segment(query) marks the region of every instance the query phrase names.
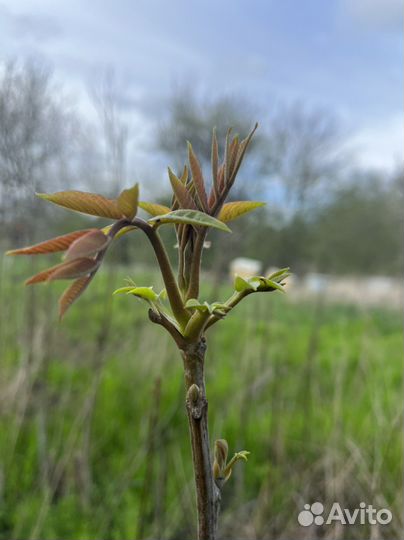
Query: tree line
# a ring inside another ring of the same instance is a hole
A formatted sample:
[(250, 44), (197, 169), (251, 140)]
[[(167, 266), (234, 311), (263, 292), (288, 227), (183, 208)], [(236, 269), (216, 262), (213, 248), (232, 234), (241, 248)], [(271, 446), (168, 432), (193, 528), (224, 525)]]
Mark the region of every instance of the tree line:
[[(278, 103), (265, 110), (240, 97), (198, 96), (191, 88), (181, 87), (163, 97), (157, 112), (137, 104), (136, 115), (141, 117), (151, 134), (144, 143), (144, 153), (151, 156), (146, 165), (133, 162), (132, 153), (136, 126), (113, 76), (109, 73), (90, 94), (96, 120), (84, 116), (64, 89), (57, 84), (51, 72), (34, 63), (7, 62), (0, 65), (0, 221), (3, 231), (3, 246), (36, 239), (55, 217), (33, 195), (35, 191), (54, 191), (62, 187), (103, 191), (112, 196), (130, 182), (138, 181), (145, 185), (154, 201), (167, 203), (168, 185), (164, 171), (164, 163), (180, 171), (185, 161), (187, 140), (191, 141), (209, 179), (211, 128), (217, 127), (219, 139), (223, 140), (229, 126), (243, 136), (257, 119), (261, 124), (251, 149), (247, 167), (241, 170), (233, 200), (243, 199), (243, 185), (258, 200), (267, 201), (267, 206), (250, 217), (248, 240), (242, 233), (244, 224), (235, 224), (231, 238), (213, 234), (207, 262), (211, 269), (219, 273), (227, 272), (222, 254), (225, 248), (227, 261), (232, 253), (260, 259), (266, 266), (291, 266), (298, 275), (310, 271), (340, 274), (400, 275), (403, 268), (402, 232), (403, 228), (402, 212), (404, 184), (402, 163), (393, 171), (374, 171), (356, 167), (353, 153), (344, 148), (344, 132), (337, 118), (330, 112), (301, 103)], [(143, 248), (132, 254), (129, 247), (119, 252), (122, 262), (150, 261), (152, 255)]]

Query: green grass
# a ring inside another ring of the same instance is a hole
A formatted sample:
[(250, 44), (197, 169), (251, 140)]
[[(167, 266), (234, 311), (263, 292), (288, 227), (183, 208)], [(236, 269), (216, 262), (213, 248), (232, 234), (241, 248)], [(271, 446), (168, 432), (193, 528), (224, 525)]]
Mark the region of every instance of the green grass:
[[(20, 260), (3, 260), (1, 269), (0, 364), (0, 539), (73, 540), (147, 538), (192, 538), (195, 519), (193, 481), (183, 392), (182, 363), (177, 351), (161, 328), (148, 323), (145, 306), (134, 298), (110, 296), (131, 271), (104, 269), (60, 325), (57, 321), (57, 297), (65, 284), (25, 289), (20, 283), (31, 271)], [(277, 293), (250, 297), (208, 334), (207, 377), (211, 439), (227, 438), (231, 452), (245, 449), (252, 452), (248, 463), (238, 464), (223, 493), (222, 538), (306, 538), (308, 532), (297, 525), (297, 515), (305, 502), (322, 501), (327, 508), (335, 501), (354, 509), (362, 502), (392, 509), (393, 523), (378, 530), (375, 538), (400, 538), (402, 498), (402, 321), (399, 313), (387, 310), (366, 311), (350, 306), (329, 306), (316, 302), (295, 304)], [(368, 526), (352, 526), (333, 532), (331, 524), (318, 534), (330, 537), (364, 539), (371, 536)], [(151, 285), (151, 276), (140, 273), (133, 275), (139, 285)], [(228, 285), (221, 289), (222, 301), (231, 291)]]

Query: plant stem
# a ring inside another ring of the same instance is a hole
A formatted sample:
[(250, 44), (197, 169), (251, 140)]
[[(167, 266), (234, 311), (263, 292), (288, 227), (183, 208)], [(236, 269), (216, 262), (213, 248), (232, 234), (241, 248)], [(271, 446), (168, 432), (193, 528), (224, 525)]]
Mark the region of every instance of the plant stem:
[(141, 229), (147, 236), (154, 250), (159, 265), (166, 289), (169, 302), (174, 315), (181, 326), (185, 327), (190, 317), (183, 305), (182, 297), (169, 259), (165, 248), (156, 230), (145, 221), (139, 218), (135, 218), (131, 223)]
[(218, 516), (220, 507), (220, 491), (216, 485), (213, 477), (208, 428), (208, 404), (206, 396), (204, 376), (204, 361), (206, 349), (206, 343), (203, 337), (199, 342), (191, 344), (181, 351), (183, 357), (185, 374), (186, 396), (186, 406), (189, 424), (196, 489), (198, 520), (198, 540), (215, 540), (216, 536)]
[(206, 236), (206, 230), (201, 230), (203, 231), (198, 231), (195, 242), (194, 247), (190, 271), (190, 276), (189, 287), (187, 292), (186, 299), (195, 298), (197, 299), (199, 295), (199, 291), (200, 271), (202, 255), (204, 243)]

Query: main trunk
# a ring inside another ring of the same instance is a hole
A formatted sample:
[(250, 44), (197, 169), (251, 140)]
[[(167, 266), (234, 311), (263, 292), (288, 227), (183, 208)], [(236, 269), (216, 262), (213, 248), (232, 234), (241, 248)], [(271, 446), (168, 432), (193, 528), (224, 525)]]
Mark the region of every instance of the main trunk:
[(208, 404), (206, 396), (204, 377), (204, 361), (206, 349), (206, 344), (204, 338), (197, 343), (191, 344), (182, 352), (184, 363), (186, 391), (186, 406), (190, 430), (196, 489), (198, 520), (198, 540), (215, 540), (220, 502), (220, 493), (213, 479), (208, 428)]

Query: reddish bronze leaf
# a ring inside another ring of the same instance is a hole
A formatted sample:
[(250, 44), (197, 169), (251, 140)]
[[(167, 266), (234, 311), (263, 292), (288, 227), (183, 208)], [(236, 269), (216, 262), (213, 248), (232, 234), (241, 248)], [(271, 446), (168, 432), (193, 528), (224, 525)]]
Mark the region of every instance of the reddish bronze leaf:
[(97, 268), (99, 264), (99, 262), (89, 258), (81, 258), (70, 261), (67, 261), (47, 269), (36, 274), (27, 280), (24, 284), (29, 285), (56, 279), (70, 279), (79, 277), (88, 274)]
[(169, 177), (175, 196), (179, 203), (182, 208), (187, 209), (196, 209), (196, 205), (187, 189), (181, 181), (173, 172), (169, 167), (168, 169)]
[(70, 260), (88, 256), (93, 255), (97, 253), (106, 247), (110, 240), (101, 230), (96, 229), (82, 236), (73, 242), (70, 246), (66, 254), (66, 260)]
[(122, 213), (118, 208), (116, 200), (112, 200), (97, 194), (89, 193), (78, 191), (63, 191), (51, 194), (37, 194), (39, 197), (71, 210), (91, 215), (113, 219), (119, 219), (122, 217)]
[(94, 275), (90, 275), (79, 278), (72, 283), (65, 291), (62, 295), (59, 300), (59, 316), (61, 320), (64, 315), (69, 308), (79, 297), (85, 290), (92, 279)]
[(184, 167), (183, 172), (180, 178), (180, 180), (184, 185), (187, 184), (188, 178), (188, 169), (185, 163)]
[(51, 281), (59, 279), (72, 279), (80, 277), (86, 275), (95, 270), (99, 266), (99, 262), (91, 258), (83, 257), (67, 261), (63, 263), (57, 268), (48, 276), (47, 281)]
[(218, 193), (219, 195), (218, 178), (219, 155), (218, 152), (218, 143), (216, 133), (216, 128), (213, 131), (212, 137), (211, 160), (212, 168), (212, 172), (213, 188), (217, 197)]
[(28, 247), (11, 250), (6, 252), (7, 255), (30, 255), (43, 254), (57, 252), (66, 250), (74, 241), (92, 231), (96, 231), (98, 229), (87, 229), (76, 231), (60, 236), (56, 237)]
[(198, 198), (202, 209), (206, 212), (208, 211), (208, 203), (207, 196), (205, 188), (203, 175), (201, 167), (199, 162), (193, 150), (192, 146), (188, 141), (188, 155), (192, 176), (193, 183), (194, 183)]
[(233, 140), (230, 146), (230, 153), (229, 170), (229, 174), (231, 178), (235, 165), (236, 165), (239, 149), (240, 144), (239, 143), (239, 138), (237, 135)]

